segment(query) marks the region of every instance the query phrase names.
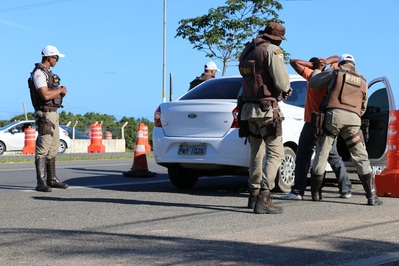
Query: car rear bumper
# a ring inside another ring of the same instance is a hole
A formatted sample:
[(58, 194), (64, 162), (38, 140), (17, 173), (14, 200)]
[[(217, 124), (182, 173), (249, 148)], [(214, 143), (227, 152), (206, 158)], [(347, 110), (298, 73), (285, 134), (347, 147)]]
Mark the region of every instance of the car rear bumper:
[[(245, 144), (245, 140), (237, 137), (238, 134), (237, 129), (230, 129), (226, 135), (222, 138), (170, 137), (165, 136), (162, 128), (155, 127), (153, 133), (153, 152), (156, 162), (161, 165), (174, 164), (186, 164), (186, 166), (192, 165), (189, 168), (195, 167), (195, 164), (204, 165), (212, 165), (246, 167), (249, 165), (250, 150), (249, 143)], [(178, 150), (180, 144), (191, 145), (197, 145), (202, 144), (206, 145), (206, 155), (179, 155)]]

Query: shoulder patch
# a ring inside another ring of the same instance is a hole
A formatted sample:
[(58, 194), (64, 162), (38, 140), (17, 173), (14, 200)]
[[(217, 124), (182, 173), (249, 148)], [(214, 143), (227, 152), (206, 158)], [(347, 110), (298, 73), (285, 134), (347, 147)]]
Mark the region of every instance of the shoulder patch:
[(281, 49), (276, 49), (274, 52), (274, 54), (279, 55), (279, 54), (283, 54), (283, 50)]

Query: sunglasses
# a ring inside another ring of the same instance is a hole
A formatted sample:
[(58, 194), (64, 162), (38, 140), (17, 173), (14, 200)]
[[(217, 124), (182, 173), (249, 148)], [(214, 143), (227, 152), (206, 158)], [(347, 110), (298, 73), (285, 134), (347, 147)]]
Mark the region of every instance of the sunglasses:
[(50, 57), (56, 59), (57, 63), (59, 59), (59, 56), (52, 56)]

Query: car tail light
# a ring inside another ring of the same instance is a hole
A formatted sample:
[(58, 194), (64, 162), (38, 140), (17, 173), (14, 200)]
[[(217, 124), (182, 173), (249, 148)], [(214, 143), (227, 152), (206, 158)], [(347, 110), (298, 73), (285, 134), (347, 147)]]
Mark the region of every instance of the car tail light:
[(237, 128), (239, 127), (238, 118), (238, 114), (239, 112), (237, 108), (234, 108), (232, 112), (233, 117), (233, 121), (231, 127), (232, 128)]
[(154, 126), (157, 127), (162, 127), (161, 120), (161, 110), (159, 105), (158, 107), (154, 113)]

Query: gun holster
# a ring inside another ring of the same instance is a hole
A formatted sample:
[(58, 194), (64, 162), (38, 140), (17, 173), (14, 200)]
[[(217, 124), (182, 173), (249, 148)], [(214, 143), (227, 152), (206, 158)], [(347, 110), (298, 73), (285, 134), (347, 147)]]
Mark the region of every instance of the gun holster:
[(314, 134), (318, 137), (324, 134), (324, 122), (325, 114), (323, 113), (316, 112), (312, 112), (311, 117), (311, 122), (313, 126), (314, 132)]
[(49, 135), (53, 136), (53, 132), (52, 129), (55, 129), (55, 124), (53, 123), (43, 115), (42, 116), (38, 116), (37, 119), (38, 131), (39, 135)]
[(282, 123), (284, 119), (285, 118), (280, 116), (278, 108), (273, 108), (273, 117), (271, 121), (269, 123), (268, 121), (267, 128), (268, 136), (282, 136)]

